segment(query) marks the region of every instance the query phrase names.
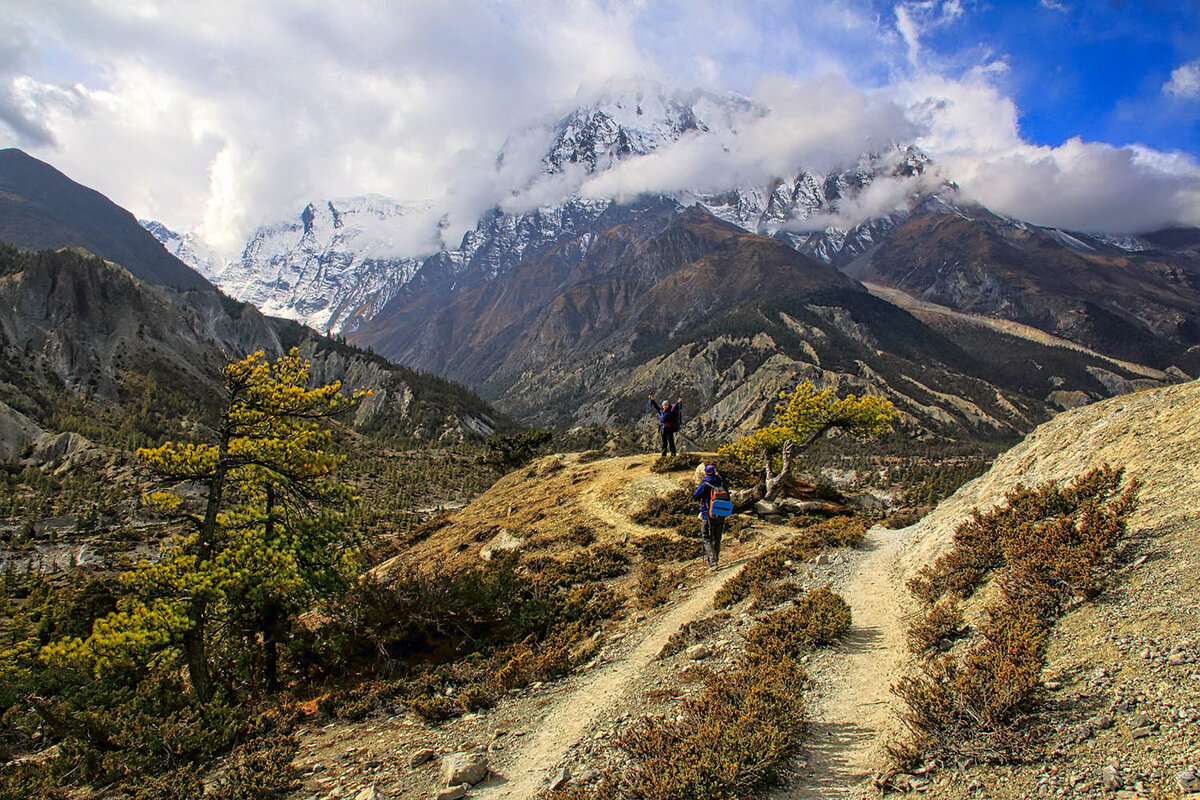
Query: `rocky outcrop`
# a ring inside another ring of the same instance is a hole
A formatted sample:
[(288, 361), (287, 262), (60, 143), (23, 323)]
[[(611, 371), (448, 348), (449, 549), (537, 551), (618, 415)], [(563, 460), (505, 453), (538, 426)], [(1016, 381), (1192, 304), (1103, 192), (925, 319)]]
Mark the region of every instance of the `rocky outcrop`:
[(250, 305), (233, 301), (214, 291), (175, 290), (147, 285), (119, 266), (79, 251), (24, 253), (10, 249), (0, 252), (0, 384), (23, 400), (22, 407), (36, 408), (64, 391), (118, 407), (147, 392), (164, 393), (187, 405), (215, 398), (225, 362), (261, 350), (273, 359), (295, 347), (312, 363), (312, 380), (327, 383), (340, 380), (348, 389), (365, 388), (373, 391), (360, 407), (353, 422), (359, 428), (380, 429), (422, 440), (456, 441), (486, 436), (510, 423), (473, 394), (447, 381), (390, 364), (383, 358), (316, 333), (296, 323), (267, 317)]
[(12, 461), (22, 456), (44, 433), (32, 420), (16, 411), (4, 403), (0, 401), (0, 462)]

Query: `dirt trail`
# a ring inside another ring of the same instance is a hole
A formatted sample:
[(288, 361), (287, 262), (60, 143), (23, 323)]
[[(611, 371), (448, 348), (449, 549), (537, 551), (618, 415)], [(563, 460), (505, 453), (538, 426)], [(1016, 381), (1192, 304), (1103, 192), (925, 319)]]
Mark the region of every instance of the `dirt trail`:
[(862, 783), (883, 766), (886, 745), (900, 729), (890, 688), (901, 676), (906, 659), (905, 622), (909, 600), (897, 559), (907, 534), (877, 527), (869, 531), (854, 556), (849, 577), (844, 586), (836, 588), (852, 608), (853, 624), (840, 649), (823, 655), (830, 669), (811, 696), (811, 724), (809, 740), (803, 751), (808, 764), (796, 786), (774, 795), (779, 800), (823, 800), (827, 798), (856, 798), (863, 794)]
[(559, 697), (548, 709), (535, 730), (521, 741), (522, 750), (513, 766), (506, 770), (502, 782), (481, 786), (472, 791), (472, 797), (489, 800), (508, 798), (527, 800), (535, 797), (553, 775), (568, 752), (600, 720), (615, 715), (630, 693), (641, 692), (659, 663), (656, 658), (665, 643), (683, 624), (711, 614), (713, 597), (722, 584), (740, 570), (741, 566), (722, 569), (716, 573), (703, 573), (703, 579), (690, 590), (689, 596), (652, 624), (635, 644), (617, 660), (604, 666), (573, 690)]

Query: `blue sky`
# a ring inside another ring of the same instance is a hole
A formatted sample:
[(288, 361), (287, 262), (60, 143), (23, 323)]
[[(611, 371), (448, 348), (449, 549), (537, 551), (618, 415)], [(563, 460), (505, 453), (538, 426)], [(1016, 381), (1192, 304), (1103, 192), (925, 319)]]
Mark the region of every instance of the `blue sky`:
[(1193, 0), (1141, 0), (1074, 2), (1013, 2), (967, 3), (962, 15), (949, 24), (931, 27), (924, 44), (950, 67), (967, 68), (989, 59), (1004, 59), (1009, 71), (999, 82), (1012, 94), (1020, 111), (1020, 131), (1031, 143), (1057, 145), (1074, 136), (1119, 145), (1139, 143), (1158, 149), (1177, 149), (1200, 155), (1200, 101), (1163, 91), (1177, 68), (1200, 59), (1200, 4)]
[[(404, 200), (430, 199), (452, 209), (461, 226), (530, 176), (494, 174), (496, 154), (510, 137), (543, 125), (601, 94), (651, 81), (674, 87), (738, 92), (770, 107), (782, 135), (759, 135), (743, 163), (722, 164), (722, 175), (763, 181), (767, 169), (801, 168), (855, 148), (877, 148), (881, 140), (915, 143), (926, 150), (969, 197), (1000, 212), (1037, 222), (1084, 230), (1134, 232), (1168, 224), (1200, 224), (1200, 3), (1196, 0), (803, 0), (390, 0), (257, 0), (0, 0), (0, 146), (19, 146), (132, 210), (233, 252), (255, 225), (295, 215), (310, 200), (373, 192)], [(680, 183), (713, 171), (699, 159), (677, 158)]]

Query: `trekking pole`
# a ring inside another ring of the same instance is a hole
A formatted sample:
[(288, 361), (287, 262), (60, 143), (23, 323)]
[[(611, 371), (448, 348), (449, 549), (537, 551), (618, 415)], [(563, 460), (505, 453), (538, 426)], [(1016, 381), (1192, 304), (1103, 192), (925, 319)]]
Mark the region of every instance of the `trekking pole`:
[(647, 432), (650, 434), (648, 438), (649, 442), (648, 446), (653, 450), (654, 442), (653, 430), (654, 424), (654, 413), (656, 410), (651, 399), (648, 397), (646, 404), (646, 411), (643, 418), (648, 424)]

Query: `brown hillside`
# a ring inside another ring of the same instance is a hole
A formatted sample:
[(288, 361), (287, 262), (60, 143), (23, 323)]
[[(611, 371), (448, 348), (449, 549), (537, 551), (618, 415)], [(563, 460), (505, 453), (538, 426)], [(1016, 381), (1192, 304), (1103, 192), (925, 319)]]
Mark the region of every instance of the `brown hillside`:
[(1141, 480), (1140, 504), (1130, 521), (1128, 536), (1105, 592), (1067, 614), (1053, 631), (1045, 671), (1045, 751), (1024, 764), (939, 771), (929, 789), (929, 796), (1011, 798), (1057, 795), (1080, 797), (1179, 797), (1185, 788), (1200, 789), (1188, 777), (1189, 766), (1200, 762), (1200, 640), (1193, 609), (1200, 592), (1200, 464), (1196, 461), (1200, 448), (1200, 381), (1126, 396), (1060, 414), (1000, 457), (988, 473), (967, 485), (906, 533), (897, 562), (900, 578), (909, 577), (950, 548), (955, 527), (975, 508), (985, 511), (1004, 502), (1004, 494), (1019, 484), (1033, 486), (1048, 480), (1067, 481), (1105, 462), (1126, 469), (1126, 477)]
[(449, 518), (441, 527), (430, 526), (418, 531), (404, 553), (377, 568), (384, 575), (407, 566), (438, 565), (439, 569), (467, 569), (480, 563), (484, 549), (518, 548), (522, 554), (567, 557), (583, 550), (635, 540), (640, 536), (664, 531), (631, 523), (629, 515), (641, 508), (649, 498), (679, 488), (680, 474), (655, 474), (648, 469), (657, 456), (645, 455), (580, 463), (580, 454), (549, 455), (505, 476), (482, 496)]

